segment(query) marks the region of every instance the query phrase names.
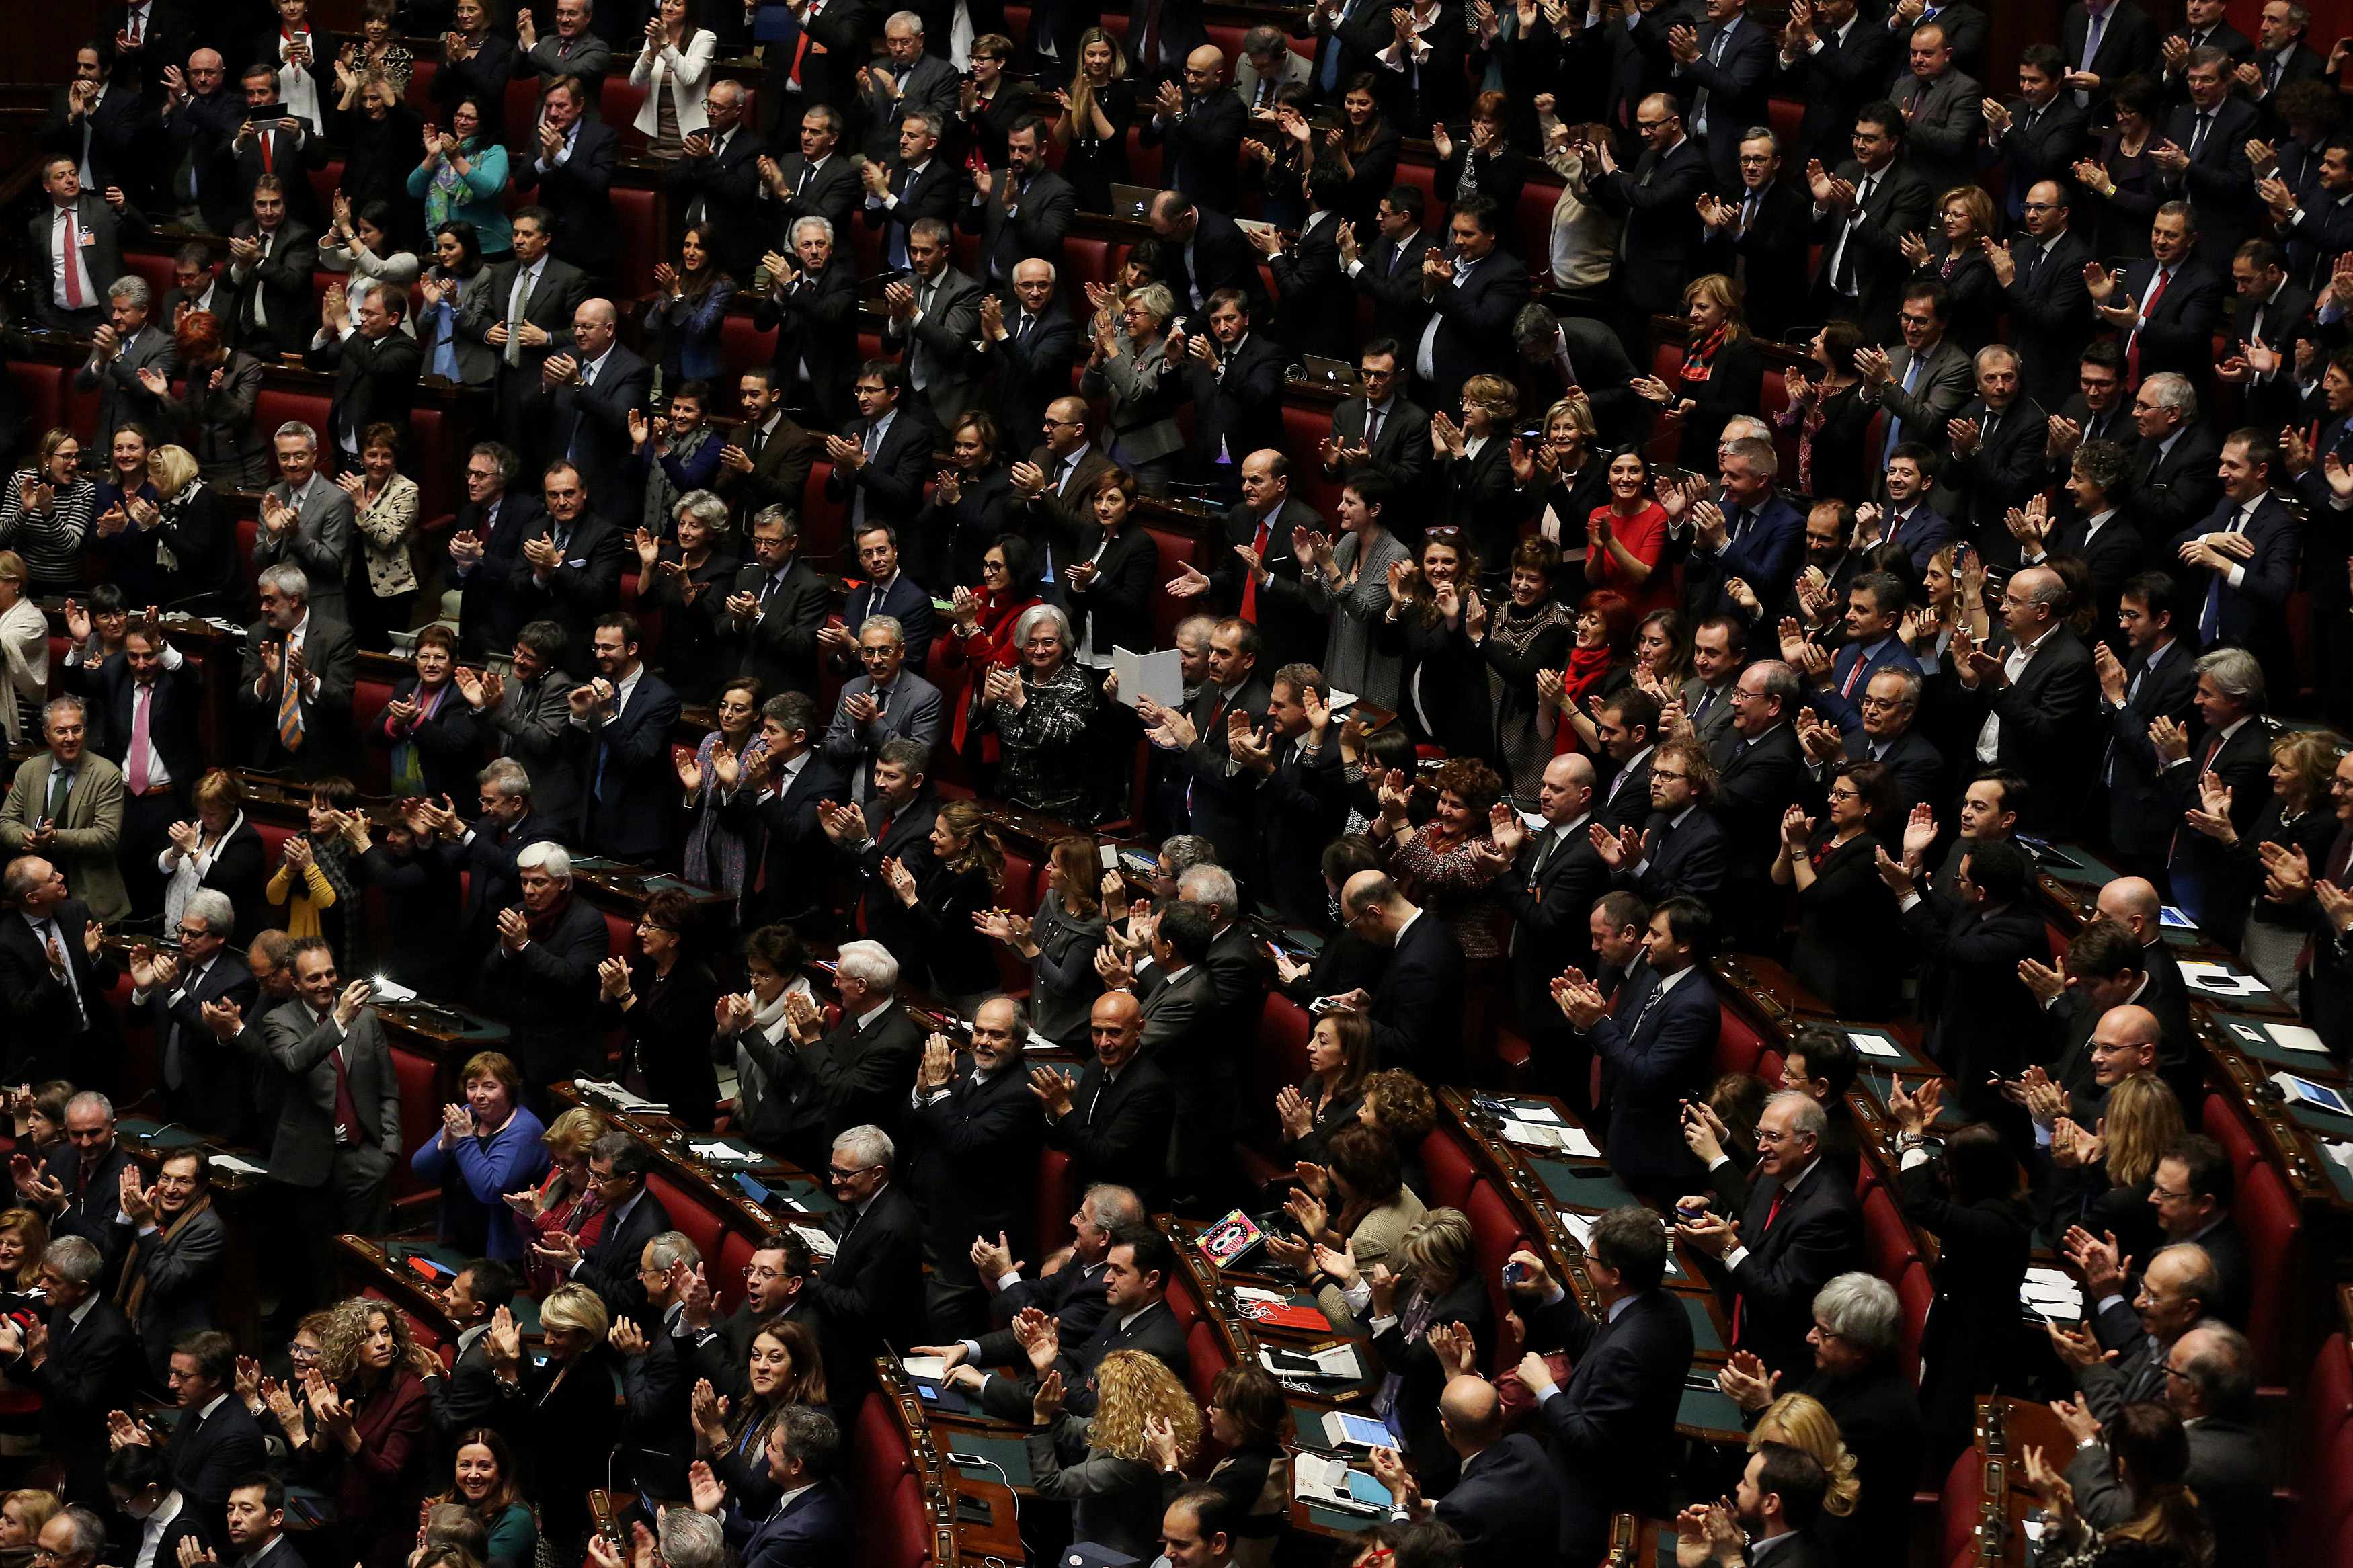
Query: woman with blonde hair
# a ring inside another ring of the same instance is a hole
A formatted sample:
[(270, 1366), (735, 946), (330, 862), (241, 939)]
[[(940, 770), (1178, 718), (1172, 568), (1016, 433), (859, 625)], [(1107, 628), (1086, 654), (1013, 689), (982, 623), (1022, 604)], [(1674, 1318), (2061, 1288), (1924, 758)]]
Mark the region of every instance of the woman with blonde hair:
[(1687, 331), (1683, 363), (1670, 378), (1638, 375), (1631, 384), (1637, 393), (1680, 416), (1683, 427), (1677, 462), (1704, 474), (1716, 472), (1716, 450), (1725, 425), (1735, 416), (1751, 415), (1761, 405), (1765, 361), (1742, 311), (1743, 286), (1723, 273), (1710, 273), (1695, 278), (1685, 287), (1682, 299)]
[(1078, 37), (1075, 71), (1067, 89), (1053, 89), (1050, 95), (1064, 110), (1052, 123), (1051, 136), (1065, 150), (1060, 171), (1076, 193), (1080, 208), (1092, 212), (1111, 212), (1110, 185), (1127, 182), (1129, 172), (1126, 136), (1135, 110), (1134, 87), (1128, 76), (1129, 61), (1120, 39), (1102, 26), (1090, 26)]
[(605, 1486), (620, 1431), (623, 1384), (618, 1359), (607, 1342), (613, 1321), (603, 1299), (586, 1285), (567, 1281), (548, 1293), (541, 1307), (541, 1325), (546, 1357), (537, 1363), (525, 1354), (520, 1328), (502, 1308), (482, 1339), (495, 1375), (508, 1397), (504, 1426), (529, 1478), (524, 1495), (536, 1499), (542, 1509), (541, 1534), (561, 1562), (575, 1562), (582, 1553), (589, 1521), (586, 1500), (590, 1489)]
[(199, 615), (232, 607), (236, 563), (232, 528), (216, 493), (203, 481), (197, 458), (184, 447), (168, 445), (151, 447), (145, 457), (145, 487), (114, 491), (125, 525), (95, 532), (90, 542), (90, 551), (105, 562), (109, 579), (121, 587), (128, 602), (135, 605), (174, 604)]
[(158, 853), (156, 866), (164, 881), (164, 931), (175, 930), (189, 896), (205, 888), (228, 895), (237, 917), (237, 940), (241, 951), (259, 931), (265, 904), (267, 848), (257, 828), (243, 814), (244, 788), (235, 774), (216, 767), (202, 774), (191, 793), (192, 818), (170, 826), (168, 846)]
[(1598, 427), (1588, 398), (1581, 390), (1556, 400), (1544, 414), (1541, 442), (1532, 447), (1524, 442), (1512, 444), (1513, 473), (1524, 504), (1535, 514), (1539, 535), (1564, 548), (1573, 544), (1576, 533), (1596, 509), (1609, 504), (1607, 465), (1597, 458)]
[(1431, 416), (1430, 437), (1437, 487), (1436, 522), (1460, 527), (1485, 567), (1489, 580), (1482, 586), (1495, 589), (1517, 542), (1518, 507), (1514, 504), (1515, 486), (1510, 454), (1511, 425), (1520, 406), (1518, 388), (1501, 377), (1485, 374), (1471, 376), (1461, 387), (1461, 424), (1440, 410)]
[(522, 1257), (532, 1293), (543, 1296), (563, 1280), (561, 1272), (538, 1259), (536, 1243), (558, 1232), (576, 1238), (584, 1253), (599, 1240), (607, 1219), (601, 1194), (588, 1173), (589, 1151), (611, 1128), (600, 1113), (586, 1106), (575, 1106), (561, 1113), (542, 1137), (551, 1164), (544, 1179), (535, 1187), (503, 1194), (526, 1244)]
[(1941, 192), (1936, 202), (1938, 236), (1933, 239), (1916, 232), (1906, 234), (1899, 241), (1905, 260), (1913, 268), (1910, 283), (1936, 282), (1947, 291), (1947, 336), (1970, 354), (1995, 340), (1997, 318), (2002, 307), (2002, 288), (1984, 253), (1983, 241), (1996, 236), (1996, 209), (1989, 194), (1976, 184), (1959, 184)]
[(64, 1504), (56, 1494), (45, 1490), (17, 1489), (0, 1496), (0, 1568), (27, 1568), (37, 1557), (47, 1558), (36, 1545), (42, 1529), (62, 1510)]
[(1757, 1418), (1746, 1443), (1747, 1451), (1753, 1454), (1765, 1443), (1777, 1442), (1800, 1449), (1820, 1464), (1830, 1482), (1823, 1501), (1823, 1511), (1836, 1520), (1853, 1516), (1862, 1490), (1855, 1476), (1857, 1460), (1844, 1443), (1837, 1421), (1819, 1400), (1807, 1394), (1792, 1393), (1777, 1397)]
[[(1152, 1433), (1165, 1422), (1181, 1466), (1199, 1449), (1200, 1416), (1188, 1390), (1161, 1361), (1145, 1352), (1121, 1349), (1105, 1355), (1092, 1376), (1097, 1397), (1094, 1415), (1082, 1418), (1063, 1411), (1066, 1392), (1059, 1371), (1049, 1372), (1033, 1394), (1033, 1422), (1027, 1444), (1037, 1496), (1073, 1504), (1072, 1536), (1144, 1559), (1157, 1554), (1164, 1502)], [(1084, 1450), (1084, 1459), (1068, 1468), (1060, 1461), (1060, 1449)]]
[(919, 875), (894, 857), (881, 860), (882, 876), (897, 898), (907, 930), (904, 942), (893, 948), (912, 959), (921, 954), (928, 964), (932, 991), (964, 1012), (1000, 988), (993, 944), (976, 924), (976, 917), (996, 907), (1004, 872), (1004, 850), (982, 807), (971, 800), (955, 800), (940, 806), (929, 839), (932, 853)]
[(2326, 867), (2339, 825), (2331, 803), (2330, 780), (2348, 746), (2344, 738), (2327, 731), (2293, 731), (2279, 735), (2269, 746), (2271, 794), (2243, 837), (2232, 820), (2230, 794), (2211, 773), (2199, 779), (2200, 805), (2186, 814), (2187, 826), (2222, 846), (2237, 893), (2211, 896), (2209, 908), (2223, 917), (2211, 922), (2215, 942), (2234, 949), (2271, 989), (2292, 1005), (2298, 1002), (2301, 976), (2298, 962), (2309, 939), (2309, 917), (2303, 906), (2280, 904), (2265, 898), (2263, 851), (2266, 844), (2302, 853), (2312, 867)]
[(2052, 1128), (2050, 1153), (2057, 1175), (2042, 1194), (2041, 1227), (2045, 1235), (2061, 1235), (2078, 1223), (2095, 1237), (2113, 1233), (2119, 1257), (2150, 1258), (2164, 1240), (2150, 1197), (2157, 1166), (2165, 1151), (2186, 1134), (2185, 1118), (2175, 1091), (2151, 1072), (2129, 1075), (2110, 1089), (2096, 1125), (2087, 1128), (2063, 1115)]

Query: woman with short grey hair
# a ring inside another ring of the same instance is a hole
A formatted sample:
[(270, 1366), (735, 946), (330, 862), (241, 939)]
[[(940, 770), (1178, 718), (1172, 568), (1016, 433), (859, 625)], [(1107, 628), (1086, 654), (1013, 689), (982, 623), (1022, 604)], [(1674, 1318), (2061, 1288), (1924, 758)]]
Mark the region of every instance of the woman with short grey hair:
[(995, 729), (1002, 744), (1003, 763), (1000, 787), (1008, 800), (1027, 809), (1067, 821), (1082, 822), (1089, 816), (1084, 745), (1098, 704), (1094, 683), (1072, 657), (1072, 631), (1068, 618), (1059, 607), (1040, 604), (1023, 613), (1014, 627), (1016, 669), (990, 668), (985, 675), (981, 692), (983, 722)]

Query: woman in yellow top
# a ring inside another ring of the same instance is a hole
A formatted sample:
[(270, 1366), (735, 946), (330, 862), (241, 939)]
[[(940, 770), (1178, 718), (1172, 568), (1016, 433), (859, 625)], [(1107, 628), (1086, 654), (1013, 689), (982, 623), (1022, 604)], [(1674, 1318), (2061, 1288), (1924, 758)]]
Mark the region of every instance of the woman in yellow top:
[(283, 842), (280, 865), (264, 889), (269, 906), (285, 910), (285, 931), (295, 939), (319, 934), (329, 941), (341, 963), (351, 963), (353, 958), (345, 945), (346, 910), (354, 899), (351, 853), (344, 831), (345, 814), (355, 809), (357, 791), (350, 780), (331, 774), (312, 783), (306, 832)]

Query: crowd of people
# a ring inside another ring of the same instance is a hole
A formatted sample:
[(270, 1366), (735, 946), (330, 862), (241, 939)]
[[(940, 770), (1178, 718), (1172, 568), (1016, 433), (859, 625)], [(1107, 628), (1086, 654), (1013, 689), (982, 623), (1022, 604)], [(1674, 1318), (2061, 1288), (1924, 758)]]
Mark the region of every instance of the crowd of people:
[[(305, 2), (127, 0), (59, 87), (22, 254), (37, 360), (67, 353), (87, 427), (0, 426), (0, 711), (15, 772), (0, 814), (0, 1069), (16, 1114), (0, 1377), (28, 1399), (0, 1551), (54, 1563), (760, 1568), (837, 1561), (859, 1527), (841, 1474), (876, 1353), (938, 1355), (947, 1393), (1029, 1432), (1030, 1550), (1076, 1542), (1187, 1568), (1292, 1560), (1290, 1412), (1271, 1372), (1235, 1365), (1196, 1404), (1160, 1213), (1263, 1215), (1267, 1255), (1373, 1355), (1392, 1516), (1345, 1545), (1351, 1565), (1599, 1562), (1612, 1512), (1676, 1513), (1682, 1567), (1904, 1562), (1915, 1487), (1968, 1445), (1978, 1394), (2049, 1394), (2076, 1450), (2028, 1455), (2051, 1563), (2262, 1563), (2273, 1471), (2252, 1421), (2253, 1272), (2166, 921), (2178, 910), (2304, 1017), (2338, 1062), (2353, 1050), (2353, 568), (2337, 521), (2353, 508), (2353, 131), (2303, 4), (2267, 0), (2253, 38), (2200, 0), (2168, 31), (2129, 0), (2077, 0), (2000, 62), (1973, 3), (1736, 0), (1322, 0), (1221, 51), (1195, 1), (933, 5), (364, 0), (358, 34), (328, 34)], [(1421, 1166), (1437, 1089), (1517, 1079), (1582, 1116), (1632, 1202), (1593, 1219), (1582, 1297), (1531, 1250), (1495, 1285)], [(1773, 957), (1840, 1019), (1913, 1028), (1943, 1076), (1886, 1086), (1905, 1217), (1938, 1245), (1925, 1331), (1865, 1263), (1849, 1035), (1802, 1032), (1775, 1082), (1717, 1072), (1719, 953)], [(650, 1151), (553, 1087), (603, 1077), (821, 1177), (838, 1207), (829, 1258), (790, 1232), (760, 1242), (734, 1310), (649, 1184)], [(439, 1191), (451, 1364), (385, 1301), (341, 1298), (330, 1238), (389, 1231), (396, 1180)], [(492, 1025), (429, 1137), (408, 1139), (374, 975)], [(115, 1139), (116, 1101), (263, 1154), (275, 1268), (249, 1279), (197, 1152), (140, 1167)], [(1694, 1331), (1663, 1285), (1673, 1245), (1721, 1294), (1746, 1455), (1688, 1454), (1674, 1434)], [(2036, 889), (2053, 841), (2087, 845), (2116, 872), (2061, 956)], [(1269, 995), (1313, 1013), (1306, 1079), (1258, 1104)], [(585, 858), (663, 873), (621, 947), (575, 873)], [(478, 440), (430, 476), (412, 415), (453, 387), (489, 412)], [(292, 357), (332, 380), (323, 421), (257, 421), (265, 369)], [(2018, 1288), (2039, 1245), (2081, 1283), (2080, 1324), (2022, 1322)], [(616, 217), (616, 183), (659, 184), (670, 226), (649, 268)], [(1036, 1169), (1056, 1150), (1082, 1195), (1067, 1247), (1038, 1234)], [(234, 674), (167, 632), (164, 610), (247, 625)], [(1347, 388), (1311, 446), (1282, 407), (1311, 360)], [(1072, 274), (1087, 223), (1140, 224), (1105, 283)], [(1001, 805), (1057, 825), (1016, 894)], [(1174, 648), (1181, 689), (1123, 690), (1113, 655)], [(255, 773), (308, 804), (298, 831), (264, 838)], [(223, 1332), (226, 1293), (257, 1294), (277, 1352)], [(406, 667), (379, 711), (354, 709), (364, 652)], [(646, 1505), (607, 1534), (586, 1500), (602, 1486)], [(162, 299), (123, 253), (177, 247)], [(1096, 829), (1153, 859), (1137, 897)], [(1172, 576), (1150, 522), (1199, 536)], [(434, 531), (420, 479), (464, 496)]]

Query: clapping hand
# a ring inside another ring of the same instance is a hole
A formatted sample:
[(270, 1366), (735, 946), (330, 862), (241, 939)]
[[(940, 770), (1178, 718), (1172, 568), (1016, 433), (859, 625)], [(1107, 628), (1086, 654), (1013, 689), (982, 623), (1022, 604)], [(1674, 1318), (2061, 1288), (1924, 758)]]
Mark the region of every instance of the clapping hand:
[(1745, 1411), (1754, 1412), (1765, 1409), (1777, 1395), (1780, 1373), (1767, 1369), (1763, 1362), (1751, 1350), (1736, 1350), (1717, 1373), (1717, 1387)]

